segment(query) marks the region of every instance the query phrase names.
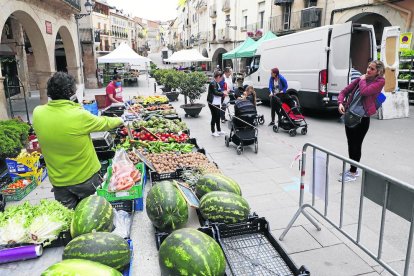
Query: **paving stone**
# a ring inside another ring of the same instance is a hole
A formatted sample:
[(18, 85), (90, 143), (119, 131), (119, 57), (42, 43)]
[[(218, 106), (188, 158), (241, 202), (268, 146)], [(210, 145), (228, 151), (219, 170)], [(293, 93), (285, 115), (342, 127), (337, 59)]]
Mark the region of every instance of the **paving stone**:
[[(297, 226), (291, 228), (289, 232), (289, 238), (279, 242), (283, 247), (288, 254), (291, 254), (315, 249), (323, 247), (301, 226)], [(272, 230), (271, 232), (277, 240), (281, 234), (282, 234), (283, 230)]]

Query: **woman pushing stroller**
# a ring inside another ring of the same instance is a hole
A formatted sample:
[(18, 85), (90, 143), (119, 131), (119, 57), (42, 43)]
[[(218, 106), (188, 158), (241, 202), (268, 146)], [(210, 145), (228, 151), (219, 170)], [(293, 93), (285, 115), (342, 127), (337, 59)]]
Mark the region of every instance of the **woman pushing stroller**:
[(276, 67), (271, 70), (271, 76), (269, 80), (269, 86), (271, 113), (271, 121), (268, 126), (272, 126), (275, 125), (275, 113), (279, 114), (278, 115), (278, 120), (280, 120), (280, 110), (282, 106), (281, 100), (277, 97), (278, 92), (279, 93), (286, 93), (287, 87), (288, 89), (288, 84), (285, 78), (279, 73), (279, 69)]

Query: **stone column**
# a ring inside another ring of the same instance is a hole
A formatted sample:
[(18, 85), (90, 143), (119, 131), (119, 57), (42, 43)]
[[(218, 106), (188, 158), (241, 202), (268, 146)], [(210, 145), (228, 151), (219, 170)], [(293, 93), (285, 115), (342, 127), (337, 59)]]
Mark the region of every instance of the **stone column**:
[(80, 83), (80, 74), (79, 67), (67, 67), (68, 73), (69, 75), (73, 76), (78, 84)]
[(48, 102), (47, 89), (47, 82), (53, 74), (55, 72), (37, 72), (36, 75), (37, 75), (38, 83), (40, 98), (40, 102), (41, 104), (45, 104)]
[(6, 98), (4, 87), (3, 83), (5, 78), (1, 76), (1, 72), (0, 74), (0, 120), (4, 120), (9, 119), (8, 110), (8, 102)]

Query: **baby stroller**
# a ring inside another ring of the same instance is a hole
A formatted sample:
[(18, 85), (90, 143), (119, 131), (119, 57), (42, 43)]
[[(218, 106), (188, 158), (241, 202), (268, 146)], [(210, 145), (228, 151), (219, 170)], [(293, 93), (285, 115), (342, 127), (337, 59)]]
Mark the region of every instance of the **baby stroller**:
[[(230, 100), (229, 103), (231, 104), (235, 104), (236, 100), (243, 95), (243, 93), (245, 90), (247, 86), (246, 84), (244, 87), (240, 87), (233, 92), (232, 91), (229, 95)], [(254, 124), (255, 126), (262, 125), (265, 123), (265, 119), (263, 114), (257, 114), (255, 119)], [(260, 102), (261, 103), (260, 99), (256, 99), (257, 103), (258, 101), (257, 106)]]
[(306, 136), (307, 132), (307, 124), (304, 117), (299, 110), (297, 102), (287, 93), (278, 93), (277, 96), (280, 100), (281, 104), (280, 113), (280, 117), (277, 124), (273, 126), (273, 131), (278, 133), (280, 128), (289, 132), (289, 136), (293, 137), (297, 135), (296, 129), (301, 128), (301, 134)]
[(258, 151), (258, 142), (257, 138), (258, 134), (258, 130), (254, 123), (257, 119), (257, 113), (256, 108), (250, 101), (246, 100), (236, 100), (234, 106), (234, 115), (231, 114), (229, 109), (230, 123), (229, 121), (230, 134), (225, 136), (225, 145), (229, 147), (231, 141), (238, 147), (236, 149), (239, 156), (244, 150), (244, 146), (246, 146), (254, 144), (254, 150), (256, 154)]

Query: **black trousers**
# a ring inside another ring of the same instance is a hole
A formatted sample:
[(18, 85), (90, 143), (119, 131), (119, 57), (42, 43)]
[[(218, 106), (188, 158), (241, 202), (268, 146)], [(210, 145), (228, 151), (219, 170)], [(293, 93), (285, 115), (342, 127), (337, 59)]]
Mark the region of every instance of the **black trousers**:
[[(353, 128), (349, 128), (345, 125), (345, 129), (348, 145), (348, 150), (349, 158), (357, 162), (359, 162), (361, 158), (362, 152), (362, 144), (366, 134), (369, 128), (370, 122), (370, 118), (368, 117), (363, 117), (360, 124)], [(355, 166), (351, 166), (350, 171), (354, 173), (358, 170)]]
[(274, 122), (275, 122), (275, 114), (279, 115), (278, 116), (278, 121), (280, 118), (280, 111), (282, 104), (280, 98), (276, 96), (272, 96), (270, 97), (271, 115), (271, 121)]
[(217, 131), (221, 131), (220, 122), (221, 105), (213, 105), (209, 103), (209, 105), (208, 103), (211, 113), (212, 117), (211, 122), (211, 132), (214, 133), (215, 131), (215, 126), (217, 129)]
[(222, 103), (221, 105), (221, 109), (220, 114), (221, 120), (225, 120), (226, 119), (225, 115), (227, 106), (227, 104)]
[(84, 182), (76, 185), (71, 186), (53, 187), (52, 191), (54, 192), (54, 198), (68, 208), (74, 209), (80, 200), (89, 196), (95, 194), (97, 188), (102, 182), (98, 171), (90, 178)]

